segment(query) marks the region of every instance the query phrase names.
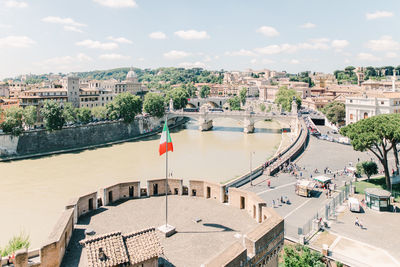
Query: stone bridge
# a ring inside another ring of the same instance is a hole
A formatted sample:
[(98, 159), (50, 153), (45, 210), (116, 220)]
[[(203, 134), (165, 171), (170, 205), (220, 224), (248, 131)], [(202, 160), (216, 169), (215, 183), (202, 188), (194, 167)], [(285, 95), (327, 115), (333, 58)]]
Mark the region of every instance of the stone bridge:
[(229, 98), (221, 97), (211, 97), (209, 98), (193, 98), (189, 99), (188, 103), (188, 107), (189, 106), (193, 108), (199, 108), (205, 104), (209, 104), (214, 107), (218, 107), (222, 108), (224, 104), (228, 101)]
[(213, 126), (213, 119), (220, 118), (228, 118), (244, 122), (243, 123), (244, 131), (246, 133), (250, 133), (254, 132), (254, 124), (258, 121), (262, 121), (267, 119), (272, 120), (277, 120), (289, 126), (292, 130), (296, 131), (297, 127), (298, 121), (297, 111), (286, 115), (277, 114), (272, 112), (268, 113), (256, 113), (251, 110), (241, 111), (224, 111), (222, 112), (210, 111), (202, 107), (199, 112), (189, 112), (181, 110), (173, 110), (168, 113), (168, 118), (181, 117), (186, 117), (194, 119), (198, 121), (199, 126), (199, 130), (204, 131), (210, 130)]

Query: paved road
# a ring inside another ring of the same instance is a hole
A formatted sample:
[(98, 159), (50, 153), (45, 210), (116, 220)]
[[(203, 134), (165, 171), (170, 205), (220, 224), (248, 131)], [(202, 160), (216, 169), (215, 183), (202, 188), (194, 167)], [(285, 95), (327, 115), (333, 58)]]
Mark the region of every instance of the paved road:
[[(272, 207), (272, 200), (276, 200), (282, 196), (287, 196), (293, 204), (290, 205), (284, 204), (276, 206), (275, 210), (285, 219), (285, 230), (287, 236), (297, 237), (297, 228), (304, 225), (313, 215), (322, 210), (327, 200), (325, 194), (317, 195), (311, 198), (305, 198), (296, 195), (294, 191), (295, 177), (287, 173), (279, 173), (277, 177), (269, 177), (263, 175), (253, 181), (253, 187), (249, 184), (243, 186), (248, 190), (256, 192), (259, 196), (265, 200), (268, 206)], [(353, 220), (354, 214), (348, 212), (335, 223), (332, 225), (332, 230), (346, 237), (366, 243), (371, 243), (375, 246), (383, 249), (389, 251), (392, 256), (400, 261), (400, 245), (397, 234), (400, 229), (400, 215), (388, 213), (384, 214), (368, 211), (365, 215), (361, 215), (369, 229), (359, 232), (354, 230)], [(313, 170), (318, 169), (321, 173), (325, 167), (329, 167), (333, 171), (337, 170), (341, 171), (352, 162), (353, 167), (357, 162), (359, 158), (362, 161), (371, 159), (370, 153), (353, 151), (352, 147), (315, 138), (311, 135), (309, 144), (305, 152), (296, 160), (296, 164), (302, 168), (303, 177), (310, 178), (310, 174), (314, 176), (322, 174), (314, 174)], [(348, 182), (352, 179), (348, 176), (337, 176), (333, 182), (341, 187), (345, 181)], [(268, 178), (271, 182), (270, 190), (267, 185)], [(397, 219), (392, 220), (393, 216), (397, 216)], [(328, 177), (332, 177), (332, 174), (327, 174)]]

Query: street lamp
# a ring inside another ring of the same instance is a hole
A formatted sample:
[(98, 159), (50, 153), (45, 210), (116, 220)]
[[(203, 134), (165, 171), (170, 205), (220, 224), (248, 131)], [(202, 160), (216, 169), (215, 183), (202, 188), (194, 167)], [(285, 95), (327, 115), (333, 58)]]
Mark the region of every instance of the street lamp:
[(252, 179), (252, 155), (256, 154), (255, 153), (254, 151), (250, 151), (250, 182), (251, 186), (253, 186)]

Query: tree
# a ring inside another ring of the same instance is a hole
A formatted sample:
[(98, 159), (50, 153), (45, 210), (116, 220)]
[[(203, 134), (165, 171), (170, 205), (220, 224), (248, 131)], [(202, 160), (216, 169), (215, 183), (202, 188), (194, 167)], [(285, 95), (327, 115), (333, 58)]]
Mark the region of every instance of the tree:
[(195, 97), (196, 95), (197, 88), (191, 83), (188, 83), (186, 87), (189, 97)]
[(320, 267), (325, 266), (324, 262), (322, 260), (322, 256), (320, 253), (316, 252), (311, 252), (311, 251), (308, 247), (304, 246), (296, 246), (296, 249), (293, 248), (285, 245), (284, 250), (284, 255), (283, 257), (285, 266), (290, 267)]
[(230, 109), (233, 110), (240, 110), (240, 104), (241, 102), (239, 96), (235, 96), (229, 99), (228, 100), (229, 106), (230, 104)]
[(366, 161), (357, 164), (357, 172), (360, 174), (366, 174), (368, 181), (372, 175), (378, 174), (378, 168), (377, 164), (373, 161)]
[(336, 101), (333, 101), (323, 108), (322, 111), (330, 122), (334, 124), (343, 124), (345, 121), (345, 114), (346, 116), (345, 106), (344, 104)]
[(201, 88), (200, 93), (200, 97), (203, 98), (207, 98), (210, 94), (210, 87), (206, 85), (203, 85)]
[(98, 120), (102, 120), (100, 121), (107, 119), (107, 108), (103, 106), (97, 106), (99, 107), (94, 107), (91, 109), (92, 117)]
[(173, 105), (174, 109), (180, 109), (185, 108), (188, 102), (188, 99), (189, 95), (186, 89), (185, 89), (181, 87), (177, 87), (167, 93), (167, 97), (165, 99), (167, 104), (168, 104), (170, 99), (174, 100), (173, 101)]
[(144, 111), (152, 116), (160, 118), (164, 116), (165, 112), (164, 98), (159, 94), (153, 93), (147, 93), (145, 97), (143, 106), (144, 110)]
[(63, 116), (66, 123), (73, 123), (77, 121), (77, 111), (75, 107), (73, 107), (72, 103), (67, 103), (64, 105), (63, 112)]
[(126, 123), (132, 122), (137, 114), (141, 113), (142, 109), (142, 101), (139, 96), (135, 96), (127, 92), (128, 93), (122, 93), (116, 96), (112, 102), (107, 105), (107, 110), (108, 116), (113, 119), (122, 118)]
[(275, 103), (279, 104), (285, 111), (289, 111), (290, 112), (292, 108), (292, 102), (294, 98), (297, 104), (297, 108), (300, 109), (301, 105), (301, 99), (299, 95), (296, 90), (292, 89), (289, 89), (285, 86), (281, 87), (280, 87), (276, 96)]
[(53, 130), (57, 130), (61, 129), (64, 124), (65, 120), (63, 116), (63, 111), (59, 104), (56, 102), (52, 100), (45, 100), (43, 106), (40, 111), (40, 112), (44, 119), (45, 124), (47, 129), (51, 131)]
[(349, 75), (349, 76), (353, 76), (354, 74), (354, 72), (353, 72), (355, 68), (354, 66), (349, 66), (345, 68), (345, 73)]
[(244, 104), (245, 106), (247, 93), (247, 88), (243, 87), (240, 91), (239, 94), (240, 100), (243, 106)]
[(266, 105), (262, 103), (259, 105), (261, 111), (264, 112), (266, 109)]
[(392, 114), (383, 114), (361, 120), (353, 124), (342, 127), (340, 131), (343, 136), (348, 136), (355, 151), (364, 151), (369, 150), (378, 158), (384, 169), (386, 185), (389, 190), (391, 189), (391, 184), (388, 166), (388, 152), (392, 149), (393, 145), (390, 139), (391, 139), (393, 131), (393, 126), (396, 122), (393, 118)]
[(93, 120), (92, 113), (90, 109), (86, 107), (82, 107), (77, 109), (77, 118), (80, 123), (87, 124)]
[(27, 126), (29, 129), (33, 127), (37, 121), (37, 108), (33, 106), (27, 106), (27, 107), (23, 109), (23, 116), (22, 120), (25, 126)]
[(12, 107), (4, 111), (5, 115), (5, 119), (0, 125), (0, 126), (5, 133), (10, 134), (16, 136), (20, 135), (23, 131), (22, 122), (23, 112), (21, 108), (17, 107)]

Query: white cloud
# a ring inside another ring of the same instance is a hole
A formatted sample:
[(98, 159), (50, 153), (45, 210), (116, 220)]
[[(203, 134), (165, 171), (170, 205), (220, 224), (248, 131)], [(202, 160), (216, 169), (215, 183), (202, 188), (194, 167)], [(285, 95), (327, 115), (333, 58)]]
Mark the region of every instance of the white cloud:
[(213, 60), (212, 59), (211, 56), (207, 55), (206, 55), (203, 61), (205, 62), (209, 62)]
[(292, 64), (299, 64), (300, 62), (300, 61), (296, 59), (292, 59), (292, 61), (291, 59), (289, 63)]
[(92, 58), (82, 53), (80, 53), (75, 56), (67, 56), (50, 58), (42, 62), (44, 64), (54, 66), (52, 65), (66, 67), (64, 66), (69, 65), (80, 62), (85, 62), (90, 61), (93, 59)]
[(79, 42), (74, 43), (78, 46), (82, 46), (88, 48), (98, 49), (107, 50), (112, 50), (118, 48), (118, 44), (113, 42), (103, 43), (98, 41), (94, 41), (89, 39), (84, 40)]
[(397, 58), (398, 56), (398, 54), (394, 52), (387, 52), (385, 55), (386, 58)]
[(257, 63), (257, 59), (251, 59), (250, 63), (252, 64), (256, 64)]
[(112, 53), (113, 54), (103, 54), (99, 56), (100, 59), (113, 60), (129, 59), (130, 58), (129, 56), (125, 56), (120, 54), (116, 54)]
[(122, 37), (118, 37), (118, 38), (110, 36), (106, 38), (109, 40), (111, 40), (118, 43), (128, 44), (132, 44), (133, 42), (130, 40), (126, 38)]
[(0, 48), (12, 47), (21, 48), (26, 48), (31, 46), (36, 43), (30, 38), (26, 36), (6, 36), (8, 37), (0, 38)]
[(84, 32), (80, 29), (74, 26), (66, 25), (63, 27), (65, 31), (70, 31), (75, 32), (82, 33)]
[(252, 51), (244, 49), (241, 49), (237, 51), (233, 51), (231, 52), (229, 51), (225, 52), (225, 55), (230, 56), (255, 56), (255, 53)]
[(172, 50), (163, 54), (165, 58), (170, 59), (178, 59), (190, 56), (191, 54), (187, 52), (183, 51)]
[(287, 44), (282, 44), (280, 45), (271, 45), (264, 47), (260, 48), (256, 48), (255, 51), (261, 54), (271, 55), (276, 54), (287, 52), (289, 53), (294, 52), (298, 49), (295, 45)]
[(345, 59), (344, 62), (344, 63), (349, 64), (351, 61), (349, 59)]
[(380, 39), (376, 40), (369, 40), (366, 45), (366, 47), (374, 51), (381, 51), (396, 50), (400, 49), (400, 43), (392, 39), (392, 38), (393, 37), (385, 35), (387, 36), (382, 36)]
[(75, 21), (71, 18), (63, 18), (55, 16), (47, 16), (49, 17), (42, 18), (43, 23), (44, 22), (57, 24), (68, 25), (78, 27), (82, 27), (87, 25), (80, 23), (79, 23)]
[(392, 17), (394, 14), (392, 12), (386, 11), (377, 11), (373, 13), (366, 13), (366, 17), (368, 21), (369, 20), (381, 18)]
[(206, 31), (189, 30), (185, 31), (183, 30), (179, 30), (181, 31), (176, 31), (174, 34), (183, 39), (188, 40), (196, 40), (205, 39), (209, 39), (210, 37)]
[(266, 36), (270, 37), (274, 37), (279, 35), (279, 32), (274, 28), (270, 26), (263, 26), (259, 28), (258, 27), (257, 32), (258, 32)]
[(93, 0), (94, 2), (107, 7), (116, 8), (137, 7), (137, 5), (134, 0)]
[(336, 49), (339, 50), (340, 50), (349, 45), (349, 42), (346, 40), (334, 40), (331, 42), (331, 46)]
[(378, 61), (381, 59), (369, 53), (359, 53), (357, 57), (358, 57), (358, 59), (366, 61)]
[(166, 39), (166, 37), (167, 37), (165, 33), (158, 31), (157, 32), (153, 32), (149, 34), (149, 38), (154, 39)]
[(203, 69), (207, 68), (207, 65), (205, 63), (198, 61), (193, 63), (189, 62), (183, 62), (179, 64), (178, 63), (178, 67), (185, 68), (203, 68)]
[(316, 25), (310, 22), (306, 22), (308, 23), (305, 23), (299, 26), (302, 28), (308, 29), (313, 28), (317, 27), (316, 26)]
[(28, 7), (28, 4), (26, 2), (13, 0), (8, 0), (4, 2), (5, 6), (11, 8), (24, 8)]
[(320, 42), (316, 42), (306, 43), (301, 43), (296, 46), (300, 49), (311, 50), (326, 50), (330, 48), (330, 46), (324, 41)]

